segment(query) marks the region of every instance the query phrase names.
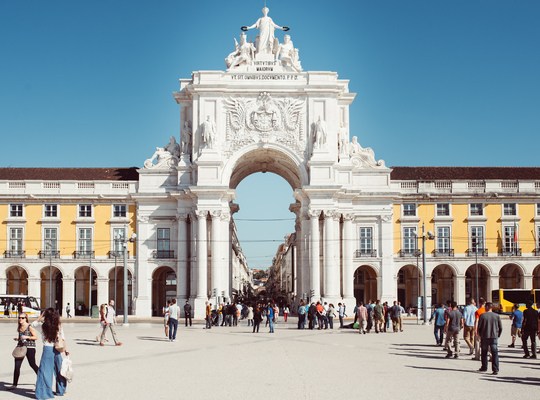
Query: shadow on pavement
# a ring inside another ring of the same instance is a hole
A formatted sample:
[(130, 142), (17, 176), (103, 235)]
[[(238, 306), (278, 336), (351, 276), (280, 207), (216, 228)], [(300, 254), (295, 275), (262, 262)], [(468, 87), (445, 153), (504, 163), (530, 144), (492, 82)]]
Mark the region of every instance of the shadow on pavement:
[(506, 376), (502, 377), (499, 376), (495, 377), (487, 377), (487, 376), (483, 379), (494, 382), (518, 384), (529, 385), (536, 385), (536, 386), (540, 385), (540, 378), (528, 377), (510, 377)]
[(405, 367), (407, 367), (417, 369), (431, 370), (438, 371), (446, 371), (444, 372), (452, 371), (464, 373), (479, 374), (480, 374), (480, 372), (473, 370), (467, 370), (460, 368), (449, 368), (435, 367), (419, 366), (415, 366), (409, 365)]
[[(11, 391), (11, 392), (20, 396), (34, 399), (35, 397), (35, 393), (33, 389), (27, 389), (19, 387), (15, 388), (17, 389)], [(1, 391), (7, 391), (7, 388), (11, 386), (10, 385), (6, 385), (6, 383), (1, 383), (0, 390)]]
[(137, 336), (137, 339), (142, 340), (156, 341), (167, 342), (169, 341), (169, 339), (164, 337), (160, 337), (144, 336)]

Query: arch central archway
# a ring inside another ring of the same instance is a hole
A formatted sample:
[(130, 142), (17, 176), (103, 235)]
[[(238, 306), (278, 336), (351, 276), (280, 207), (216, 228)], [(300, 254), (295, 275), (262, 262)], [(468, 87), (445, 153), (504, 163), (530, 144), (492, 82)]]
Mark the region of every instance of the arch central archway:
[(307, 183), (307, 172), (305, 167), (297, 156), (289, 150), (272, 145), (267, 145), (263, 147), (253, 147), (241, 152), (233, 159), (231, 159), (225, 171), (225, 176), (229, 178), (228, 186), (234, 190), (243, 179), (252, 174), (259, 172), (265, 173), (270, 172), (280, 176), (287, 181), (293, 190), (300, 188)]

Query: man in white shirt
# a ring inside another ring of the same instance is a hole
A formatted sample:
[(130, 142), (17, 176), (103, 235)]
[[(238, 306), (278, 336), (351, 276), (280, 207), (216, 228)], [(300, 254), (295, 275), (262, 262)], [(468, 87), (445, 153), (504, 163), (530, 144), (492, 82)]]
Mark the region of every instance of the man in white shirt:
[(100, 346), (104, 346), (105, 336), (107, 328), (110, 328), (111, 333), (113, 337), (114, 342), (116, 346), (120, 346), (123, 344), (117, 340), (117, 336), (114, 327), (116, 324), (116, 313), (114, 307), (114, 300), (110, 300), (109, 305), (107, 305), (105, 312), (105, 319), (103, 322), (103, 328), (100, 340)]
[(178, 325), (178, 321), (180, 317), (180, 307), (178, 306), (175, 298), (173, 298), (169, 307), (169, 317), (168, 321), (169, 327), (169, 341), (172, 342), (176, 340), (176, 336)]

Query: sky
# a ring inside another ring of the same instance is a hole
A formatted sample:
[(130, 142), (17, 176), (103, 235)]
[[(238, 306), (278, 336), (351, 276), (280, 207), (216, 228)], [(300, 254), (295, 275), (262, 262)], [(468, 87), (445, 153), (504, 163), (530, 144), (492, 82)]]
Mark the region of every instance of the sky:
[[(357, 136), (363, 147), (372, 147), (377, 159), (385, 159), (387, 166), (536, 166), (540, 126), (540, 0), (333, 0), (266, 0), (275, 23), (292, 28), (289, 33), (298, 49), (304, 70), (336, 71), (341, 79), (350, 80), (349, 90), (358, 94), (350, 109), (350, 134)], [(179, 88), (178, 78), (189, 78), (195, 70), (225, 70), (224, 58), (232, 49), (241, 25), (252, 25), (260, 16), (264, 0), (193, 1), (105, 0), (82, 1), (2, 0), (0, 6), (0, 167), (120, 167), (141, 166), (156, 146), (167, 144), (169, 136), (180, 133), (179, 109), (171, 94)], [(238, 187), (236, 201), (241, 207), (235, 217), (242, 246), (251, 268), (268, 267), (279, 243), (294, 229), (294, 215), (287, 210), (293, 200), (291, 187), (281, 178), (271, 174), (257, 174), (246, 178)]]

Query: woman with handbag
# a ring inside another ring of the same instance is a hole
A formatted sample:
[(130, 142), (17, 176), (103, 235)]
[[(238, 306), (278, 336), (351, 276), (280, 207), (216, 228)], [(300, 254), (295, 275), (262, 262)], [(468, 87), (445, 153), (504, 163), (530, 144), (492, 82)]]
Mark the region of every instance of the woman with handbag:
[(18, 337), (13, 339), (18, 342), (13, 354), (15, 363), (14, 369), (13, 382), (12, 386), (7, 388), (7, 390), (15, 390), (17, 387), (20, 374), (20, 370), (25, 357), (27, 358), (29, 364), (37, 375), (38, 367), (35, 360), (36, 348), (35, 342), (38, 338), (36, 331), (28, 322), (28, 316), (24, 313), (20, 313), (18, 319), (18, 325), (17, 329)]
[[(60, 374), (62, 363), (62, 352), (69, 356), (65, 344), (65, 339), (58, 312), (52, 308), (47, 308), (32, 325), (41, 332), (43, 343), (43, 351), (38, 372), (35, 393), (37, 399), (53, 399), (55, 394), (58, 396), (63, 396), (65, 392), (67, 384), (66, 379)], [(53, 393), (52, 387), (53, 375), (55, 376), (56, 382), (56, 393)]]

